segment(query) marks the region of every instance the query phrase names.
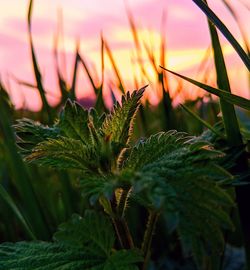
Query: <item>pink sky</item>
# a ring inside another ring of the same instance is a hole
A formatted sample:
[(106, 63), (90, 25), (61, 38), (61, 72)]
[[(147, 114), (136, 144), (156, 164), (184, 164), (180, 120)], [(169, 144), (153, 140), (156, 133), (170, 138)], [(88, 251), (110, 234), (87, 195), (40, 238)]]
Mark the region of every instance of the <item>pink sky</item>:
[[(32, 30), (35, 48), (50, 102), (55, 104), (59, 93), (57, 84), (52, 50), (54, 37), (57, 30), (58, 10), (63, 10), (64, 43), (67, 66), (66, 77), (70, 83), (76, 40), (80, 39), (81, 54), (91, 63), (96, 66), (98, 72), (100, 68), (100, 32), (102, 31), (112, 50), (124, 81), (132, 87), (134, 72), (138, 73), (138, 68), (131, 63), (131, 59), (134, 48), (132, 36), (130, 31), (123, 0), (93, 0), (89, 1), (81, 0), (35, 0), (34, 2)], [(148, 44), (153, 44), (154, 54), (159, 56), (161, 16), (164, 10), (166, 14), (167, 52), (167, 63), (169, 68), (197, 79), (197, 69), (210, 43), (206, 20), (204, 15), (191, 0), (129, 0), (128, 3), (138, 26), (141, 39)], [(24, 106), (32, 110), (38, 110), (41, 102), (35, 90), (19, 85), (13, 80), (13, 76), (28, 82), (34, 83), (28, 39), (26, 17), (29, 0), (11, 0), (1, 2), (0, 31), (0, 76), (9, 87), (12, 99), (17, 108)], [(249, 89), (247, 79), (247, 72), (241, 61), (227, 41), (222, 36), (222, 40), (231, 82), (234, 93), (244, 96), (249, 98)], [(236, 23), (220, 0), (210, 0), (209, 3), (212, 9), (217, 13), (237, 39), (241, 42), (241, 37)], [(250, 17), (249, 10), (241, 2), (249, 5), (247, 0), (228, 0), (235, 9), (240, 18), (249, 38), (250, 36)], [(78, 86), (78, 97), (89, 96), (89, 88), (85, 75), (81, 71)], [(106, 78), (112, 74), (110, 64), (106, 63)], [(143, 85), (149, 83), (139, 77), (138, 81)], [(153, 83), (148, 88), (150, 92), (154, 94)], [(152, 102), (157, 99), (156, 95), (152, 94)], [(187, 93), (193, 87), (186, 85)], [(145, 59), (145, 68), (149, 67)], [(108, 90), (104, 94), (109, 95)], [(188, 96), (192, 97), (192, 92)]]

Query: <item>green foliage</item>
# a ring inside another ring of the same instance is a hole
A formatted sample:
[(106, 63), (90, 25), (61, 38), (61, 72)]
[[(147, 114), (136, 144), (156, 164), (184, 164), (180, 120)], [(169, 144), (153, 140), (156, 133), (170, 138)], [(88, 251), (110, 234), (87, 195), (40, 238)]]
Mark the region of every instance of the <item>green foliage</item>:
[(26, 160), (32, 162), (49, 165), (54, 167), (79, 169), (86, 173), (102, 174), (101, 171), (110, 171), (112, 167), (116, 167), (116, 160), (123, 147), (127, 146), (132, 130), (134, 117), (139, 105), (139, 101), (146, 87), (127, 95), (122, 98), (122, 107), (118, 102), (115, 106), (112, 114), (99, 116), (94, 109), (88, 111), (84, 109), (77, 103), (68, 100), (57, 122), (51, 127), (44, 126), (27, 119), (20, 120), (15, 127), (19, 138), (18, 144), (21, 148)]
[(1, 245), (0, 252), (0, 269), (4, 270), (13, 269), (28, 269), (32, 270), (37, 269), (45, 270), (54, 269), (83, 269), (86, 263), (84, 262), (85, 254), (78, 250), (70, 250), (66, 247), (59, 244), (50, 243), (42, 242), (20, 242), (15, 244), (11, 243), (6, 243)]
[(132, 132), (133, 124), (134, 117), (139, 107), (139, 102), (143, 94), (145, 86), (138, 91), (131, 94), (129, 92), (125, 95), (122, 96), (122, 104), (116, 103), (112, 113), (106, 117), (102, 127), (102, 131), (106, 137), (111, 137), (112, 142), (121, 144), (125, 146), (128, 144)]
[[(30, 182), (30, 177), (24, 164), (21, 158), (18, 153), (15, 143), (15, 136), (12, 127), (12, 108), (9, 97), (4, 87), (0, 81), (0, 115), (1, 113), (0, 122), (0, 144), (2, 144), (0, 147), (1, 152), (0, 159), (3, 154), (3, 160), (0, 160), (3, 167), (5, 167), (11, 177), (15, 178), (14, 185), (18, 193), (20, 197), (21, 195), (23, 202), (24, 213), (25, 219), (22, 215), (18, 207), (16, 207), (14, 202), (11, 198), (11, 196), (6, 195), (6, 187), (1, 188), (1, 193), (0, 197), (5, 201), (14, 212), (24, 228), (32, 238), (36, 238), (39, 234), (42, 239), (48, 239), (48, 229), (45, 224), (42, 214), (41, 209), (39, 205), (32, 186)], [(1, 185), (5, 184), (1, 180)], [(27, 224), (31, 224), (32, 222), (32, 227)], [(1, 171), (1, 165), (0, 168)]]
[(160, 133), (152, 136), (144, 142), (141, 142), (134, 147), (124, 166), (124, 171), (128, 170), (132, 171), (130, 177), (132, 184), (134, 193), (138, 202), (150, 209), (159, 212), (163, 211), (171, 215), (175, 214), (177, 219), (177, 228), (184, 250), (192, 251), (198, 265), (203, 266), (203, 259), (207, 256), (218, 256), (218, 254), (223, 248), (223, 236), (220, 226), (228, 229), (232, 229), (233, 225), (223, 207), (232, 205), (232, 200), (226, 192), (221, 189), (218, 180), (228, 180), (229, 174), (215, 166), (216, 161), (224, 155), (220, 152), (214, 150), (209, 143), (195, 139), (194, 140), (185, 134), (172, 131), (165, 133)]
[[(134, 146), (128, 144), (131, 136), (134, 118), (140, 104), (140, 99), (144, 91), (144, 88), (127, 95), (122, 97), (122, 104), (116, 104), (111, 114), (99, 117), (95, 110), (84, 110), (79, 104), (68, 101), (57, 122), (50, 128), (28, 120), (20, 120), (16, 126), (17, 134), (20, 138), (19, 145), (23, 150), (26, 160), (60, 168), (72, 168), (81, 170), (80, 186), (85, 197), (89, 198), (91, 203), (99, 202), (113, 221), (122, 246), (124, 245), (119, 226), (127, 228), (123, 220), (128, 198), (132, 196), (147, 209), (159, 214), (163, 212), (167, 215), (175, 215), (177, 220), (177, 230), (182, 244), (184, 252), (193, 252), (197, 265), (203, 267), (204, 259), (208, 260), (215, 258), (222, 251), (224, 242), (221, 228), (232, 229), (233, 225), (225, 209), (233, 204), (231, 198), (221, 187), (221, 183), (231, 179), (231, 175), (221, 168), (218, 164), (225, 154), (214, 149), (211, 143), (204, 141), (203, 137), (192, 137), (183, 132), (171, 131), (158, 133), (145, 140), (141, 140)], [(130, 256), (123, 251), (118, 251), (110, 256), (110, 252), (114, 245), (115, 237), (109, 220), (92, 212), (86, 212), (84, 219), (76, 215), (67, 223), (61, 225), (54, 238), (62, 245), (80, 249), (89, 254), (89, 259), (96, 255), (99, 262), (103, 258), (110, 257), (113, 263), (114, 258)], [(148, 235), (145, 239), (151, 239)]]
[(55, 243), (37, 242), (21, 242), (16, 244), (8, 243), (0, 245), (0, 270), (6, 270), (10, 269), (14, 270), (21, 269), (34, 270), (69, 269), (114, 270), (120, 269), (125, 270), (135, 270), (139, 268), (135, 265), (142, 260), (140, 253), (135, 250), (121, 250), (117, 251), (113, 249), (115, 237), (111, 223), (105, 216), (92, 211), (86, 211), (84, 219), (75, 214), (69, 222), (61, 225), (58, 232), (54, 235)]
[(30, 153), (33, 148), (38, 144), (44, 140), (48, 139), (49, 138), (55, 138), (58, 136), (58, 132), (56, 128), (50, 128), (41, 124), (30, 119), (20, 119), (22, 120), (17, 120), (17, 121), (16, 125), (14, 125), (18, 139), (17, 144), (21, 149), (24, 153)]

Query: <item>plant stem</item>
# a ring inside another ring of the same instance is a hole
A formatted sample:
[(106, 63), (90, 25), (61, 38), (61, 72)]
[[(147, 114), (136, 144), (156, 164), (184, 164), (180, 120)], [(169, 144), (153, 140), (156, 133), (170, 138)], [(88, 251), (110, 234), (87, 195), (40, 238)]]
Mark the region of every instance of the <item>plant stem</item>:
[(148, 262), (150, 258), (150, 251), (152, 240), (156, 225), (159, 215), (160, 214), (154, 211), (149, 211), (148, 221), (147, 224), (141, 249), (143, 253), (144, 259), (144, 261), (142, 269), (145, 270), (146, 270)]
[(112, 222), (113, 223), (117, 238), (121, 249), (124, 249), (124, 246), (122, 238), (120, 234), (119, 225), (118, 227), (117, 220), (115, 218), (111, 218)]
[(124, 187), (122, 191), (120, 196), (119, 201), (117, 205), (117, 209), (116, 210), (119, 217), (124, 218), (125, 214), (125, 212), (127, 205), (128, 199), (131, 191), (131, 187)]
[(134, 248), (133, 238), (132, 237), (129, 228), (125, 219), (125, 212), (127, 204), (127, 203), (131, 189), (130, 187), (127, 187), (122, 190), (120, 197), (116, 206), (112, 205), (114, 215), (112, 218), (112, 220), (121, 248), (130, 249)]
[(113, 221), (118, 238), (118, 239), (120, 243), (122, 248), (126, 249), (130, 249), (134, 248), (134, 245), (132, 237), (127, 224), (126, 219), (117, 217), (113, 219)]

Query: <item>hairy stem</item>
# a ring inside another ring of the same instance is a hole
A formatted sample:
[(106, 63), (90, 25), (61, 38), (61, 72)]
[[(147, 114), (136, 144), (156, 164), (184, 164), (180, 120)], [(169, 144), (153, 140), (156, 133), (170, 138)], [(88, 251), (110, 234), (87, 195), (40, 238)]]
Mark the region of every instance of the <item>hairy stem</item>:
[(112, 205), (114, 216), (112, 219), (114, 226), (121, 248), (129, 249), (134, 248), (133, 238), (132, 237), (129, 228), (125, 219), (125, 212), (127, 204), (127, 203), (131, 189), (130, 187), (123, 188), (120, 195), (119, 198), (116, 198), (116, 205)]
[(128, 227), (127, 223), (124, 218), (121, 218), (117, 217), (113, 219), (114, 226), (118, 237), (118, 239), (120, 243), (122, 248), (126, 249), (130, 249), (134, 248), (134, 245), (132, 237)]
[(141, 249), (143, 253), (144, 259), (144, 261), (142, 269), (145, 270), (146, 270), (148, 262), (150, 258), (150, 251), (152, 240), (156, 225), (159, 215), (160, 214), (154, 211), (149, 211), (148, 221), (147, 224)]
[(121, 192), (121, 194), (119, 198), (119, 200), (117, 204), (117, 210), (116, 208), (117, 213), (120, 218), (124, 218), (125, 214), (125, 209), (126, 211), (127, 204), (131, 190), (131, 187), (125, 187)]
[(116, 219), (114, 218), (112, 218), (112, 223), (113, 223), (117, 238), (121, 249), (124, 249), (125, 248), (123, 242), (124, 242), (120, 233), (120, 230)]

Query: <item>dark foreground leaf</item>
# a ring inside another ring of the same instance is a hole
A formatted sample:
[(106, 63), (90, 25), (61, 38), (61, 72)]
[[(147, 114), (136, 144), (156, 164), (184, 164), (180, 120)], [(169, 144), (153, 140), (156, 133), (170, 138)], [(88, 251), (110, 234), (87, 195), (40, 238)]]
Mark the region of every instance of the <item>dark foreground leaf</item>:
[(20, 242), (15, 244), (11, 243), (5, 243), (0, 246), (0, 270), (76, 270), (81, 269), (90, 270), (138, 270), (136, 263), (141, 262), (141, 257), (138, 251), (134, 250), (121, 250), (117, 251), (113, 249), (115, 239), (112, 225), (108, 219), (104, 216), (88, 210), (83, 218), (75, 214), (68, 223), (63, 224), (55, 235), (56, 242), (52, 243), (40, 242)]
[(221, 228), (232, 229), (233, 227), (231, 220), (225, 209), (233, 204), (232, 200), (228, 194), (221, 188), (219, 180), (226, 181), (232, 177), (218, 166), (218, 162), (224, 154), (212, 148), (210, 144), (197, 138), (188, 136), (184, 133), (179, 133), (175, 131), (164, 132), (152, 136), (144, 142), (141, 142), (133, 148), (128, 159), (124, 164), (122, 173), (130, 176), (134, 198), (138, 200), (141, 204), (154, 211), (160, 212), (164, 212), (168, 215), (175, 215), (177, 222), (177, 229), (184, 251), (188, 252), (192, 251), (197, 264), (202, 270), (204, 259), (217, 258), (223, 249), (224, 244), (223, 233)]

